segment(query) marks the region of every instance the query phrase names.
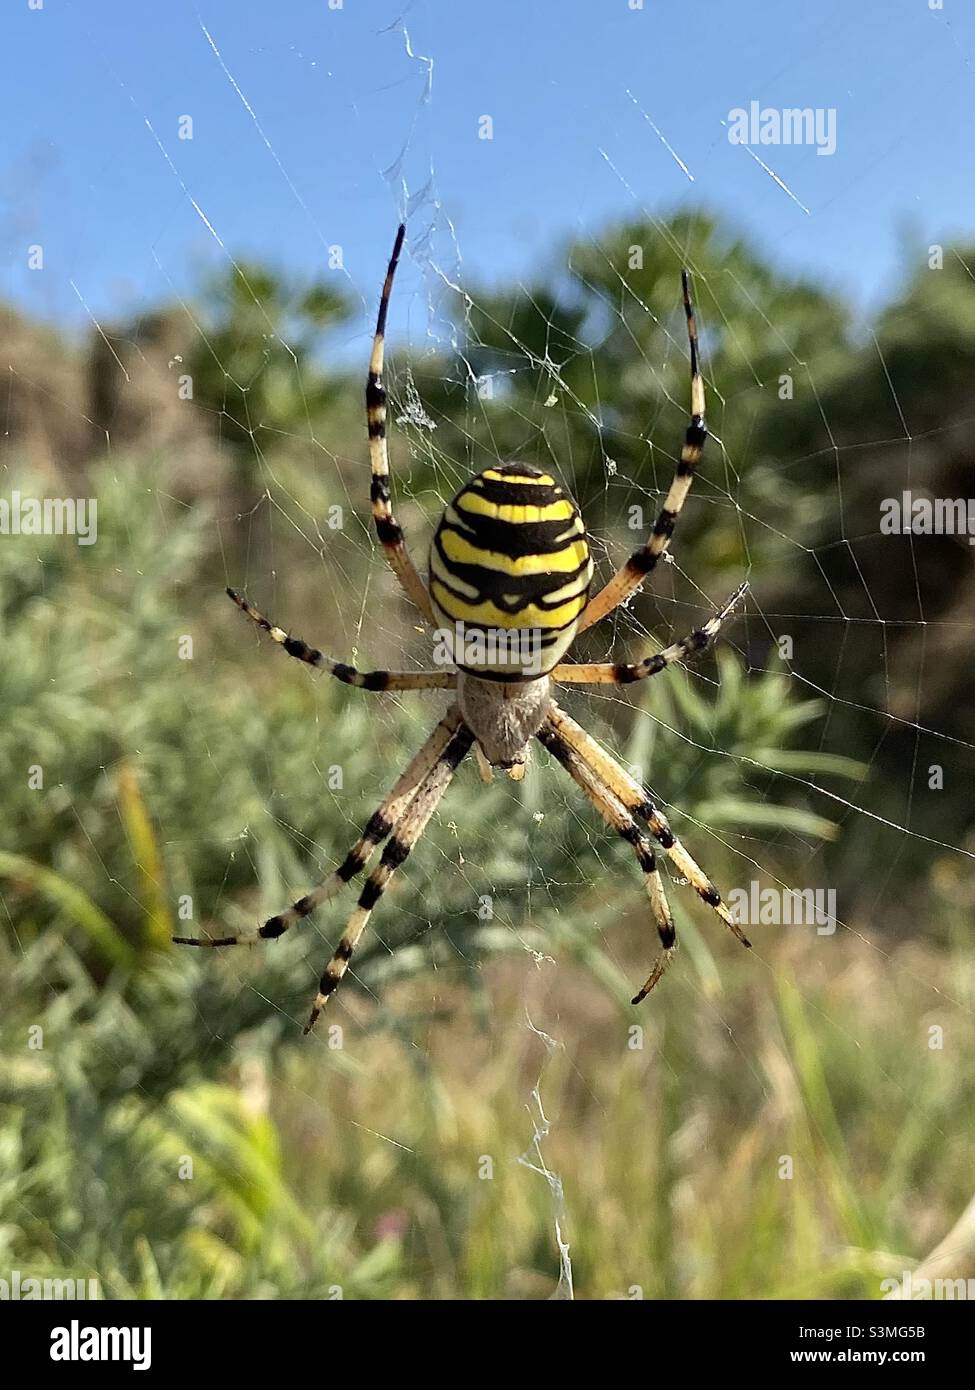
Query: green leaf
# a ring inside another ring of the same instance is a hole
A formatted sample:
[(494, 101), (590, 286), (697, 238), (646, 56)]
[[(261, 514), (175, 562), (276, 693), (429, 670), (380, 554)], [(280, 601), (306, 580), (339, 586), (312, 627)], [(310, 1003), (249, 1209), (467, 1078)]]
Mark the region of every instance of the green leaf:
[(839, 828), (835, 823), (801, 807), (786, 806), (731, 797), (725, 797), (701, 804), (697, 808), (697, 817), (708, 824), (735, 825), (780, 829), (823, 840), (835, 840)]
[(105, 958), (114, 965), (132, 968), (136, 963), (136, 951), (119, 932), (115, 925), (97, 905), (79, 888), (55, 872), (19, 855), (0, 851), (0, 876), (21, 883), (45, 897), (68, 916), (72, 923), (81, 928)]

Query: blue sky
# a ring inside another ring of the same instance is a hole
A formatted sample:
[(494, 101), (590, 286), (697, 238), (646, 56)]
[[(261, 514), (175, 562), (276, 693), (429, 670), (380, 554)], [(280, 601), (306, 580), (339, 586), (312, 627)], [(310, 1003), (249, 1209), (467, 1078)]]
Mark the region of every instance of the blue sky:
[[(951, 235), (975, 231), (972, 118), (975, 101), (975, 9), (953, 0), (932, 11), (927, 0), (733, 0), (643, 0), (525, 0), (346, 0), (335, 10), (324, 0), (173, 0), (153, 5), (116, 0), (7, 0), (1, 25), (6, 61), (0, 108), (2, 296), (42, 317), (74, 325), (111, 318), (195, 285), (200, 269), (231, 254), (262, 256), (303, 275), (321, 270), (328, 245), (342, 245), (349, 281), (370, 307), (401, 204), (395, 166), (418, 199), (410, 230), (422, 231), (436, 202), (454, 226), (464, 274), (473, 282), (530, 274), (557, 240), (594, 232), (610, 218), (697, 200), (728, 216), (780, 266), (820, 276), (869, 304), (891, 289), (908, 257)], [(765, 106), (836, 108), (837, 151), (827, 158), (807, 146), (756, 149), (809, 215), (727, 133), (728, 113), (754, 100)], [(413, 269), (397, 310), (420, 332), (434, 272)], [(204, 25), (254, 114), (250, 116), (206, 38)], [(30, 244), (44, 246), (44, 272), (25, 269)], [(482, 115), (494, 118), (494, 140), (476, 138)], [(453, 271), (442, 230), (432, 255)], [(178, 139), (178, 120), (193, 116), (193, 140)]]

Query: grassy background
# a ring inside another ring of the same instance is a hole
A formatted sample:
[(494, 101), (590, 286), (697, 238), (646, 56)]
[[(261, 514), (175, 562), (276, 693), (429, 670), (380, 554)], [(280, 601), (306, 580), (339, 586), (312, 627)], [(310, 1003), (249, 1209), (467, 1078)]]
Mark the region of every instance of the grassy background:
[[(349, 310), (330, 287), (295, 285), (268, 267), (201, 288), (192, 321), (174, 307), (79, 346), (7, 315), (17, 377), (6, 404), (4, 491), (97, 496), (98, 544), (6, 536), (0, 544), (0, 766), (0, 950), (0, 1270), (99, 1279), (105, 1296), (537, 1298), (557, 1291), (556, 1204), (541, 1165), (560, 1178), (576, 1294), (586, 1297), (878, 1297), (881, 1279), (911, 1268), (948, 1231), (972, 1194), (973, 992), (971, 821), (970, 550), (950, 538), (878, 537), (878, 501), (921, 477), (935, 496), (972, 491), (964, 428), (975, 350), (975, 311), (963, 268), (916, 272), (874, 326), (883, 361), (824, 290), (781, 281), (723, 227), (686, 215), (670, 225), (697, 270), (716, 443), (657, 591), (585, 642), (582, 653), (645, 651), (683, 632), (746, 573), (754, 586), (748, 615), (701, 665), (628, 692), (568, 695), (567, 706), (648, 779), (717, 883), (837, 887), (839, 930), (757, 927), (747, 956), (680, 884), (670, 889), (684, 948), (662, 987), (639, 1012), (626, 1003), (653, 959), (652, 931), (633, 861), (541, 752), (524, 783), (483, 786), (467, 764), (356, 957), (356, 969), (314, 1038), (299, 1037), (315, 979), (344, 919), (345, 898), (272, 947), (213, 954), (172, 948), (172, 931), (235, 931), (278, 909), (336, 864), (441, 705), (440, 697), (372, 697), (317, 679), (255, 636), (221, 593), (229, 581), (315, 644), (364, 665), (423, 660), (423, 645), (369, 538), (358, 379), (331, 365), (328, 334)], [(424, 353), (393, 371), (398, 415), (416, 391), (437, 430), (404, 419), (394, 437), (399, 513), (420, 536), (470, 468), (510, 455), (558, 466), (584, 505), (600, 550), (626, 553), (628, 505), (653, 509), (667, 483), (687, 397), (673, 254), (658, 232), (635, 224), (559, 255), (536, 287), (477, 293), (456, 314), (467, 361), (504, 387), (482, 401), (450, 354)], [(936, 755), (948, 769), (943, 793), (929, 793), (926, 768)], [(641, 272), (624, 269), (633, 239), (648, 249)], [(193, 401), (178, 399), (174, 369), (193, 377)], [(892, 400), (910, 423), (911, 441), (891, 426)], [(957, 1275), (975, 1275), (972, 1251), (959, 1249)], [(775, 384), (787, 370), (798, 388), (784, 403)], [(795, 637), (794, 661), (779, 657), (781, 633)]]

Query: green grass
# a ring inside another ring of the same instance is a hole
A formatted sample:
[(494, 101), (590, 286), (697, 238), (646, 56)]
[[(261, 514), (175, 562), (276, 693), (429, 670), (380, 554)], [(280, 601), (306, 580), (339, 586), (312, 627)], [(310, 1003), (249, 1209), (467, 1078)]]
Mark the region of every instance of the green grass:
[[(144, 460), (117, 460), (101, 477), (98, 555), (51, 541), (0, 547), (1, 757), (11, 772), (0, 810), (0, 910), (5, 916), (0, 973), (0, 1266), (44, 1276), (98, 1277), (107, 1297), (548, 1297), (558, 1280), (553, 1201), (547, 1181), (519, 1160), (531, 1151), (535, 1084), (550, 1126), (541, 1153), (562, 1182), (577, 1294), (584, 1297), (877, 1297), (881, 1278), (909, 1267), (948, 1227), (971, 1193), (965, 1117), (973, 1112), (975, 1081), (955, 1059), (971, 1055), (974, 966), (951, 863), (935, 864), (930, 888), (945, 927), (941, 939), (885, 946), (877, 922), (855, 922), (829, 939), (799, 928), (759, 928), (749, 956), (680, 884), (671, 889), (684, 949), (661, 988), (638, 1013), (626, 1003), (653, 958), (652, 932), (633, 861), (543, 755), (520, 788), (506, 781), (484, 789), (468, 766), (364, 943), (355, 973), (312, 1040), (299, 1038), (315, 979), (347, 903), (266, 949), (197, 954), (170, 946), (171, 931), (232, 931), (276, 910), (338, 861), (402, 760), (435, 719), (435, 702), (376, 699), (314, 678), (252, 635), (222, 596), (207, 513), (167, 507), (144, 486)], [(821, 704), (795, 699), (777, 669), (747, 677), (729, 649), (713, 664), (636, 692), (637, 718), (616, 697), (580, 703), (588, 724), (684, 813), (677, 826), (720, 883), (814, 875), (816, 846), (838, 832), (802, 784), (811, 779), (848, 792), (864, 769), (815, 749)], [(949, 1029), (944, 1052), (927, 1047), (928, 1028)], [(193, 659), (179, 659), (179, 640), (193, 636)], [(531, 1024), (557, 1041), (550, 1054)]]

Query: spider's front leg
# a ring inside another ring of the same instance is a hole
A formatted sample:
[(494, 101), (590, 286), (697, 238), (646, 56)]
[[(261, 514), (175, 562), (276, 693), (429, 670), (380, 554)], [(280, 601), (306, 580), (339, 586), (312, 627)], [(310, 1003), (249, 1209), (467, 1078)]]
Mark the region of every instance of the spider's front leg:
[(397, 868), (404, 863), (422, 834), (447, 788), (457, 768), (471, 747), (475, 737), (465, 725), (460, 724), (419, 786), (386, 845), (378, 865), (369, 876), (334, 953), (322, 973), (317, 994), (304, 1032), (309, 1034), (348, 969), (350, 961), (372, 913), (381, 898)]
[(549, 720), (537, 734), (539, 741), (562, 764), (599, 812), (611, 829), (631, 846), (644, 876), (644, 882), (661, 945), (661, 953), (644, 985), (631, 1000), (633, 1004), (639, 1003), (660, 980), (677, 947), (676, 932), (653, 848), (627, 809)]
[(439, 764), (461, 724), (459, 711), (454, 705), (440, 722), (401, 775), (390, 792), (370, 818), (360, 836), (339, 867), (321, 883), (281, 913), (267, 920), (253, 936), (231, 936), (219, 938), (172, 938), (175, 944), (212, 948), (231, 946), (259, 939), (275, 939), (302, 920), (322, 904), (337, 894), (348, 882), (362, 871), (377, 847), (393, 833), (404, 819), (418, 791), (429, 775)]
[(549, 713), (549, 724), (629, 811), (647, 824), (651, 833), (680, 873), (744, 946), (750, 947), (750, 942), (722, 899), (719, 891), (675, 835), (665, 817), (651, 800), (644, 789), (610, 755), (605, 752), (586, 730), (553, 703)]
[[(656, 869), (652, 854), (645, 860), (649, 844), (642, 835), (634, 817), (644, 821), (657, 842), (681, 874), (745, 947), (752, 945), (722, 899), (719, 891), (673, 833), (666, 819), (632, 778), (584, 729), (553, 703), (538, 738), (562, 764), (608, 823), (635, 848), (647, 878), (647, 888), (651, 891), (650, 877)], [(668, 910), (666, 927), (657, 919), (664, 952), (644, 986), (632, 1002), (640, 1002), (661, 978), (676, 945), (673, 926)], [(662, 884), (658, 880), (659, 892), (663, 894)]]

